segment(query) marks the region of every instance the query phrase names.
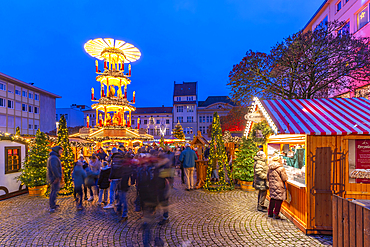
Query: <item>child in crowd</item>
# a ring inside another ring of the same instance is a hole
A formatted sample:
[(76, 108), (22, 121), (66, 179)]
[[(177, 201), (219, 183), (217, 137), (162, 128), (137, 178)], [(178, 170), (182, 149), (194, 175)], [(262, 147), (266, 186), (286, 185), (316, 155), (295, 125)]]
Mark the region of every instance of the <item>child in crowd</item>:
[(72, 176), (74, 183), (74, 189), (77, 195), (78, 195), (77, 200), (77, 204), (78, 204), (77, 208), (78, 210), (82, 210), (83, 209), (82, 204), (83, 194), (82, 190), (82, 186), (84, 183), (84, 181), (87, 176), (85, 171), (83, 168), (83, 163), (79, 161), (77, 161), (73, 171)]
[[(98, 180), (99, 194), (99, 198), (98, 203), (100, 204), (103, 202), (105, 204), (107, 203), (108, 197), (108, 189), (110, 186), (109, 178), (111, 170), (111, 168), (106, 164), (109, 164), (105, 161), (104, 160), (103, 165), (101, 168), (100, 175)], [(103, 197), (103, 193), (104, 195), (104, 201), (102, 201)]]

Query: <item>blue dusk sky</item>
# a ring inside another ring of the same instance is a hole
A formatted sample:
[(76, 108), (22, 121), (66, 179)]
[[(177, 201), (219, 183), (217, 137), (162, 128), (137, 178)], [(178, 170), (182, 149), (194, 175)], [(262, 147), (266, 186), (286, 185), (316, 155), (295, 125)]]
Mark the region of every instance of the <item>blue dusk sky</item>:
[[(136, 91), (136, 106), (141, 107), (172, 105), (173, 82), (198, 81), (198, 100), (205, 100), (207, 96), (231, 95), (227, 85), (229, 72), (235, 64), (239, 63), (248, 49), (266, 52), (274, 45), (285, 37), (302, 29), (320, 6), (324, 0), (303, 1), (299, 0), (271, 0), (263, 1), (241, 0), (160, 0), (108, 1), (86, 0), (43, 1), (19, 0), (17, 1), (2, 1), (0, 11), (1, 30), (0, 47), (0, 72), (62, 96), (57, 102), (57, 107), (68, 107), (72, 104), (82, 104), (91, 105), (90, 90), (93, 86), (97, 93), (100, 85), (95, 79), (95, 60), (86, 53), (83, 47), (88, 40), (98, 38), (111, 38), (123, 40), (136, 46), (142, 53), (141, 58), (132, 64), (132, 81), (128, 88), (129, 101), (132, 96), (132, 91)], [(103, 68), (103, 62), (98, 65)]]

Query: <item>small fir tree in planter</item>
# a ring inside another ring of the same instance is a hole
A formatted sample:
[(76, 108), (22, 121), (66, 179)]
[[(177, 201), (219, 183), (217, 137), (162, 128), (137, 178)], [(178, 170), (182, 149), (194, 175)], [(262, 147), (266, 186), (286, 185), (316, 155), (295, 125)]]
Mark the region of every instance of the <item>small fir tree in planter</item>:
[[(210, 143), (210, 153), (206, 179), (205, 183), (206, 184), (202, 187), (210, 191), (221, 191), (229, 189), (233, 189), (232, 176), (229, 164), (228, 163), (225, 147), (222, 136), (222, 132), (219, 117), (216, 111), (213, 116), (212, 129), (212, 139)], [(213, 169), (216, 167), (218, 162), (218, 177), (219, 175), (218, 181), (214, 182), (211, 181), (211, 174)], [(226, 177), (229, 177), (228, 182)], [(227, 174), (225, 174), (225, 167), (226, 171)]]
[(178, 122), (173, 130), (173, 136), (178, 139), (185, 139), (185, 135), (182, 127), (180, 123)]
[(251, 139), (243, 137), (242, 140), (239, 150), (236, 154), (235, 162), (233, 168), (233, 170), (234, 178), (239, 180), (242, 181), (249, 182), (253, 182), (254, 176), (254, 157), (257, 153), (259, 149), (257, 147), (255, 143)]
[(74, 164), (74, 154), (69, 142), (68, 130), (66, 125), (66, 121), (64, 115), (62, 115), (59, 121), (58, 136), (58, 141), (57, 145), (58, 145), (63, 148), (63, 152), (60, 158), (62, 166), (63, 175), (64, 187), (60, 190), (59, 194), (66, 195), (70, 195), (73, 191), (72, 171)]
[(45, 186), (43, 193), (46, 191), (46, 187), (47, 183), (46, 179), (47, 167), (47, 161), (49, 156), (50, 148), (50, 144), (47, 135), (38, 129), (36, 135), (34, 142), (30, 145), (29, 149), (28, 154), (25, 159), (23, 164), (23, 168), (21, 170), (22, 174), (16, 178), (29, 188), (31, 195), (32, 188), (40, 186)]

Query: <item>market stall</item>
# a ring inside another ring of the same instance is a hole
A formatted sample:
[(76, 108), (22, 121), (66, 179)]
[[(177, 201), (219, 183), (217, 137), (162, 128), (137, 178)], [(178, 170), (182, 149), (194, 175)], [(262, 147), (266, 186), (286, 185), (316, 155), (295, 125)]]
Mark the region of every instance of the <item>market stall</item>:
[[(332, 230), (332, 195), (337, 195), (345, 198), (370, 199), (370, 101), (364, 98), (341, 98), (298, 100), (260, 100), (255, 97), (250, 114), (260, 115), (259, 121), (266, 120), (274, 133), (268, 137), (264, 149), (268, 157), (275, 155), (281, 155), (284, 159), (284, 163), (289, 179), (287, 183), (287, 200), (283, 202), (282, 212), (302, 230), (307, 234), (330, 234)], [(250, 117), (245, 130), (245, 136), (249, 135), (255, 121)]]

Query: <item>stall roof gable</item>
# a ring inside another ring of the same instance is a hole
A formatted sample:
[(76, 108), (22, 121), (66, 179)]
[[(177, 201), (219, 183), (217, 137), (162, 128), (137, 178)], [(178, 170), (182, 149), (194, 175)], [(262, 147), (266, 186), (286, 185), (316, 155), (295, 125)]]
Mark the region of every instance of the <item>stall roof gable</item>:
[(365, 98), (327, 98), (325, 99), (303, 99), (281, 100), (255, 100), (256, 104), (267, 116), (269, 124), (279, 134), (296, 134), (319, 135), (338, 135), (361, 134), (370, 134), (370, 101)]

